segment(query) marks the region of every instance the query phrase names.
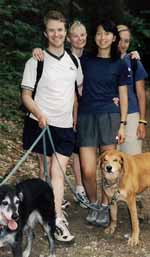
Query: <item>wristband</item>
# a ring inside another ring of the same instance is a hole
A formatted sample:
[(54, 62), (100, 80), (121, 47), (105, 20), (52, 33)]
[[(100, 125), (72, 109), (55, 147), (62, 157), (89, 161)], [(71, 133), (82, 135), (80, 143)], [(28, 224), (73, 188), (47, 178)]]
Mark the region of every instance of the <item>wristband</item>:
[(125, 121), (121, 120), (120, 123), (120, 124), (127, 125), (127, 121)]
[(139, 122), (141, 124), (147, 125), (147, 121), (145, 120), (140, 119)]

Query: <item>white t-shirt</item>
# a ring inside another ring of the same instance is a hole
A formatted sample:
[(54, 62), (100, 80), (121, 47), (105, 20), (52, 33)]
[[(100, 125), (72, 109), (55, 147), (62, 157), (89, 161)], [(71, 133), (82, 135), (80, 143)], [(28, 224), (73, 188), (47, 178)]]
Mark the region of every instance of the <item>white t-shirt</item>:
[[(77, 85), (81, 85), (83, 80), (83, 76), (81, 66), (79, 60), (78, 61), (79, 65), (78, 70), (72, 60), (66, 51), (65, 51), (63, 56), (59, 60), (59, 58), (45, 51), (44, 52), (44, 64), (41, 78), (39, 80), (34, 100), (41, 110), (48, 118), (48, 124), (53, 126), (67, 128), (72, 127), (73, 123), (72, 115), (74, 99), (75, 89), (75, 81), (77, 81)], [(37, 67), (37, 61), (31, 57), (26, 63), (22, 83), (21, 82), (22, 88), (26, 88), (33, 91), (36, 79)], [(37, 119), (31, 114), (29, 115), (34, 119)]]

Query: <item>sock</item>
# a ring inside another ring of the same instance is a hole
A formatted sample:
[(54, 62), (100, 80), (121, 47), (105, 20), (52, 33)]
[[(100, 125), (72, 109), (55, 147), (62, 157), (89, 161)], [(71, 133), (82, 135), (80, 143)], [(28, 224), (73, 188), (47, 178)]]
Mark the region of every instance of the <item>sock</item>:
[(76, 188), (76, 192), (82, 192), (86, 190), (84, 188), (83, 185), (77, 185)]
[(104, 207), (108, 207), (108, 204), (101, 203), (103, 204), (100, 204)]

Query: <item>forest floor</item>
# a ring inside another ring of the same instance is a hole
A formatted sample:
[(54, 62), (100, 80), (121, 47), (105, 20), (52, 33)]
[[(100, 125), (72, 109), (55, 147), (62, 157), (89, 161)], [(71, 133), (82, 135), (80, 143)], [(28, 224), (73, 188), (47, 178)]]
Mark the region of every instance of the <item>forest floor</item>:
[[(111, 236), (106, 235), (103, 229), (88, 225), (85, 220), (85, 218), (89, 210), (81, 208), (78, 204), (74, 202), (72, 192), (71, 194), (70, 190), (66, 184), (65, 193), (65, 198), (71, 202), (71, 206), (67, 209), (69, 225), (71, 233), (75, 236), (75, 240), (71, 245), (56, 243), (56, 256), (59, 257), (150, 257), (150, 200), (150, 190), (145, 191), (141, 196), (142, 205), (144, 206), (144, 219), (140, 225), (140, 244), (137, 246), (132, 248), (127, 245), (127, 238), (131, 231), (130, 219), (127, 207), (124, 203), (119, 203), (118, 224), (116, 232)], [(22, 118), (19, 119), (19, 123), (8, 118), (1, 117), (0, 120), (0, 175), (2, 176), (10, 172), (24, 153), (22, 150), (22, 143), (21, 139), (22, 131)], [(11, 183), (15, 183), (23, 179), (30, 177), (38, 177), (39, 169), (37, 159), (35, 155), (31, 154), (23, 164), (18, 169), (16, 173), (9, 181)], [(43, 257), (48, 255), (48, 244), (46, 238), (44, 237), (43, 232), (39, 226), (37, 226), (35, 234), (35, 239), (33, 244), (31, 257)], [(148, 124), (147, 131), (148, 129), (147, 137), (144, 143), (144, 151), (150, 150), (150, 128)], [(6, 247), (7, 248), (0, 248), (0, 257), (8, 257), (12, 256), (10, 249)], [(74, 178), (72, 170), (72, 160), (71, 158), (67, 170), (67, 174), (70, 180), (74, 183)], [(100, 182), (99, 170), (97, 171), (98, 177), (98, 188), (100, 188), (101, 180)]]

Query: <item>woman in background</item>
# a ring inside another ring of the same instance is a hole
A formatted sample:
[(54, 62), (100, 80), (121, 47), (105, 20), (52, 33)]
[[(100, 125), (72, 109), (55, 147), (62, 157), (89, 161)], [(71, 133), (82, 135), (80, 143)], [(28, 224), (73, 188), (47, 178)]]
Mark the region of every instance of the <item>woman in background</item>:
[(145, 120), (146, 110), (146, 100), (145, 87), (145, 83), (144, 79), (148, 76), (140, 60), (132, 60), (130, 54), (127, 53), (131, 40), (131, 33), (129, 29), (126, 25), (118, 25), (117, 28), (120, 36), (120, 40), (118, 46), (121, 53), (121, 57), (126, 63), (128, 67), (130, 74), (128, 86), (128, 111), (126, 131), (126, 138), (125, 142), (121, 145), (119, 146), (119, 150), (131, 154), (138, 154), (142, 152), (142, 140), (145, 138), (146, 134), (146, 130), (145, 125), (146, 127), (147, 121)]

